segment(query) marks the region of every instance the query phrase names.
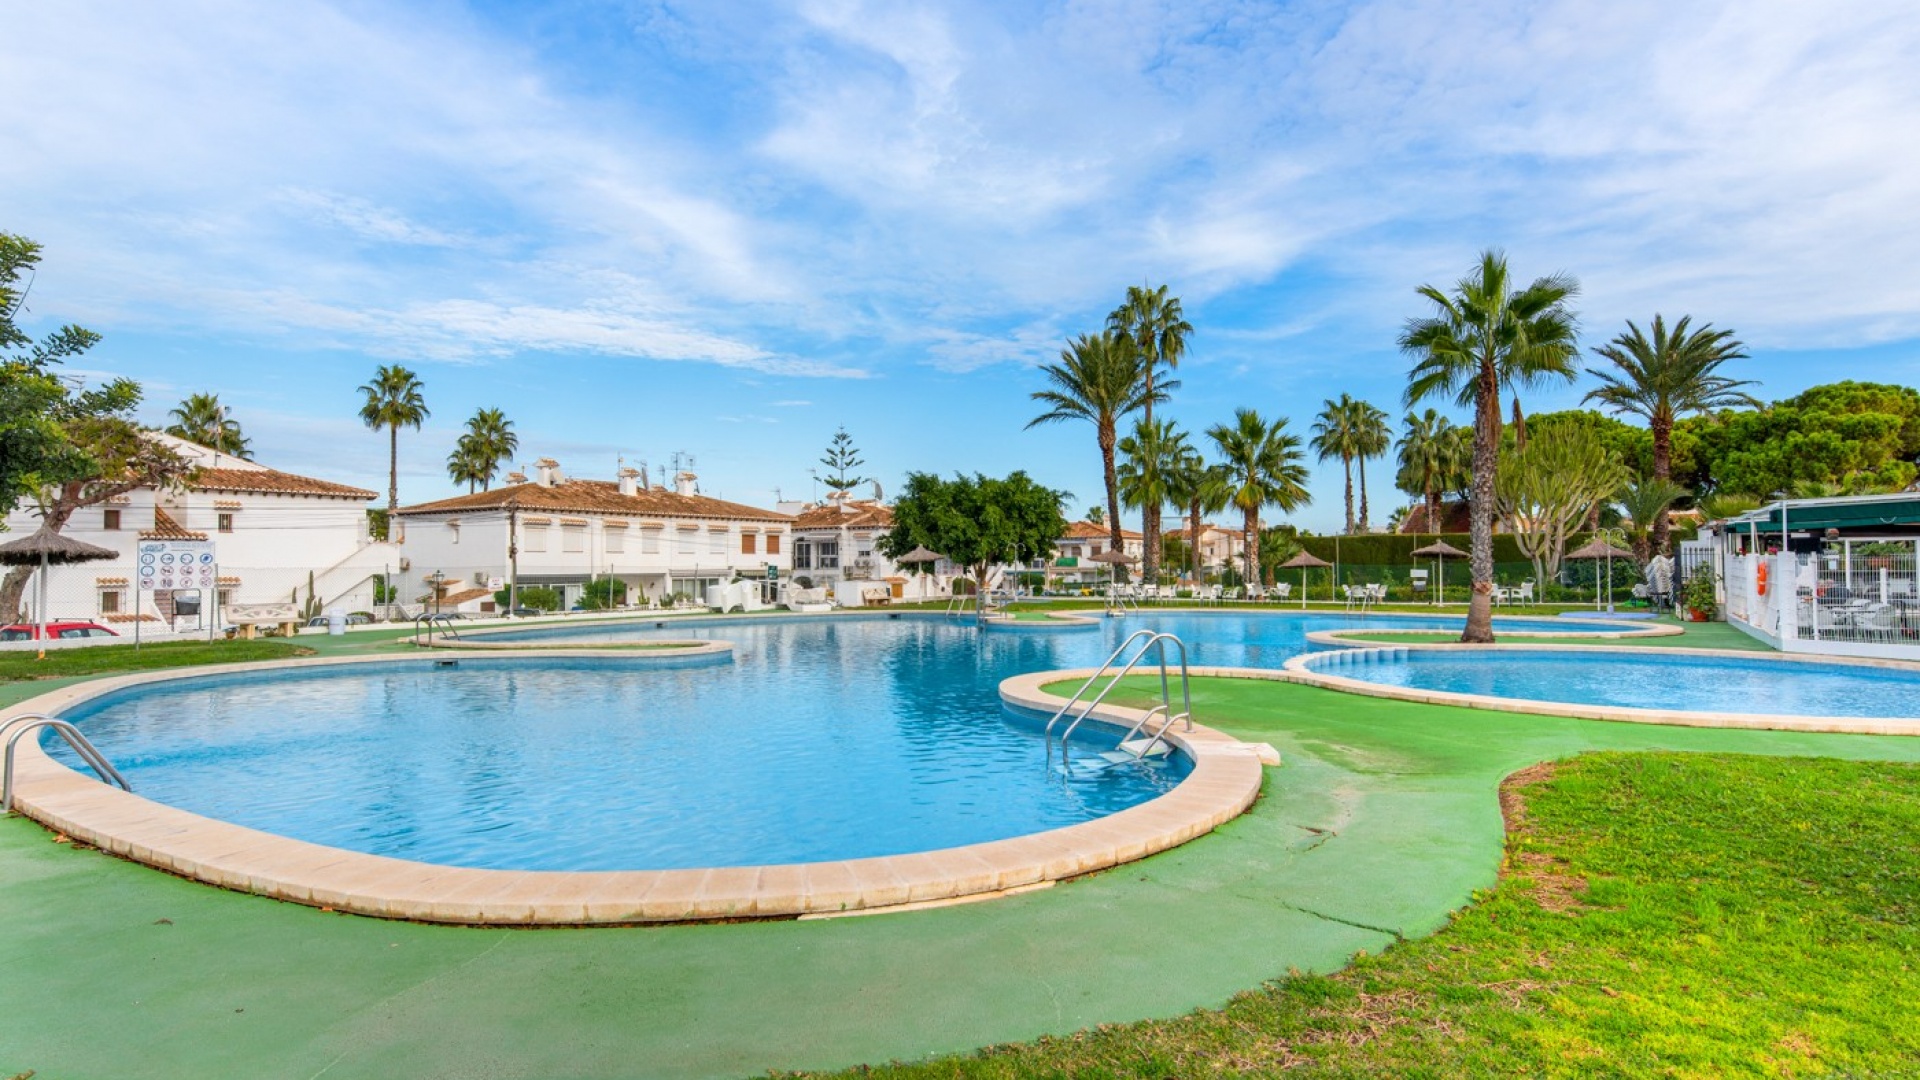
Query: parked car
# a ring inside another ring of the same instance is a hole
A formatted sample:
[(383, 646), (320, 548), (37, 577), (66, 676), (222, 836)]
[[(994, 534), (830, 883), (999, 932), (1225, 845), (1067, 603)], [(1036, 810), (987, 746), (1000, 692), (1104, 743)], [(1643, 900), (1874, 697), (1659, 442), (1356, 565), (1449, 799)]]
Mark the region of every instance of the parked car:
[[(71, 621), (48, 622), (46, 629), (46, 640), (64, 639), (107, 638), (120, 636), (117, 632), (93, 622)], [(0, 642), (38, 640), (40, 627), (36, 624), (14, 624), (0, 628)]]

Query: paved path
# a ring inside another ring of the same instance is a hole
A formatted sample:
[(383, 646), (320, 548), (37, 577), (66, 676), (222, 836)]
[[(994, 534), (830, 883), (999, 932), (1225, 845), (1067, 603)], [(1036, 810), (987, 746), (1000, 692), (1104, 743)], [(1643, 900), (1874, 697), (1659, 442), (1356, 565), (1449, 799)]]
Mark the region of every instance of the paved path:
[(1271, 741), (1287, 756), (1255, 810), (1212, 835), (1142, 863), (1026, 896), (931, 911), (824, 921), (629, 929), (507, 931), (418, 926), (339, 915), (211, 889), (62, 843), (20, 818), (0, 823), (0, 1076), (36, 1068), (42, 1076), (331, 1078), (723, 1076), (928, 1055), (1211, 1005), (1290, 969), (1325, 970), (1403, 935), (1429, 933), (1496, 875), (1501, 839), (1495, 785), (1510, 770), (1584, 749), (1652, 747), (1920, 760), (1920, 739), (1662, 728), (1453, 709), (1361, 698), (1301, 686), (1207, 681), (1196, 685), (1196, 714), (1239, 737)]

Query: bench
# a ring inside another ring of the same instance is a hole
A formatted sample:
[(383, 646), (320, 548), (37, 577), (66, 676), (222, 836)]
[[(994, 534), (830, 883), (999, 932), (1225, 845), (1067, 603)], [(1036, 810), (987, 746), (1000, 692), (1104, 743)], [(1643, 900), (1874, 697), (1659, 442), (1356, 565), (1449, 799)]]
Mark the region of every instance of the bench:
[(224, 621), (236, 628), (239, 638), (251, 640), (258, 636), (261, 627), (278, 628), (279, 636), (294, 637), (304, 620), (300, 609), (296, 604), (280, 604), (226, 605), (223, 610)]

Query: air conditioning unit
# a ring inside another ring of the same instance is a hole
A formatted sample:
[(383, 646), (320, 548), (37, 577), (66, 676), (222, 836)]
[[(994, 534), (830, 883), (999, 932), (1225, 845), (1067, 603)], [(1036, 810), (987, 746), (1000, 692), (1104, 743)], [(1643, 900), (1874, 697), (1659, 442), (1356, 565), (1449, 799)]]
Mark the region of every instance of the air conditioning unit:
[(406, 557), (401, 557), (398, 561), (398, 567), (399, 571), (404, 572), (410, 571), (411, 567), (410, 559)]
[(484, 571), (477, 571), (473, 576), (473, 582), (475, 586), (485, 587), (488, 583), (489, 577)]

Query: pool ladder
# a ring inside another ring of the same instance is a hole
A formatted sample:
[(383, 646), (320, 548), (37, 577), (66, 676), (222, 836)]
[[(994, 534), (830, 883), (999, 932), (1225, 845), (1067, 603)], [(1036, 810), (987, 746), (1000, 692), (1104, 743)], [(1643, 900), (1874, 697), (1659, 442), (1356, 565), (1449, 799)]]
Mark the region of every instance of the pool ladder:
[[(1188, 664), (1184, 643), (1174, 634), (1142, 629), (1131, 633), (1048, 721), (1042, 735), (1047, 741), (1050, 762), (1053, 730), (1063, 720), (1069, 721), (1060, 736), (1062, 766), (1066, 768), (1071, 737), (1077, 728), (1152, 651), (1160, 677), (1162, 700), (1124, 734), (1117, 748), (1099, 755), (1110, 765), (1170, 754), (1171, 750), (1165, 735), (1176, 724), (1184, 723), (1186, 732), (1193, 730)], [(1166, 647), (1170, 641), (1177, 650), (1182, 709), (1176, 713), (1172, 704), (1170, 667)], [(1088, 700), (1087, 694), (1105, 675), (1108, 681)], [(1158, 716), (1162, 723), (1149, 732), (1148, 725)], [(1074, 705), (1086, 703), (1073, 715)]]
[(61, 736), (75, 752), (104, 781), (131, 792), (131, 786), (95, 746), (69, 722), (44, 714), (30, 713), (12, 717), (0, 723), (0, 735), (6, 735), (3, 773), (0, 777), (0, 813), (12, 812), (16, 748), (19, 741), (36, 728), (48, 728)]
[(415, 617), (413, 621), (413, 641), (416, 646), (421, 645), (421, 634), (424, 627), (425, 634), (425, 645), (431, 647), (435, 625), (442, 627), (442, 637), (456, 639), (460, 636), (452, 616), (442, 613), (427, 612)]

